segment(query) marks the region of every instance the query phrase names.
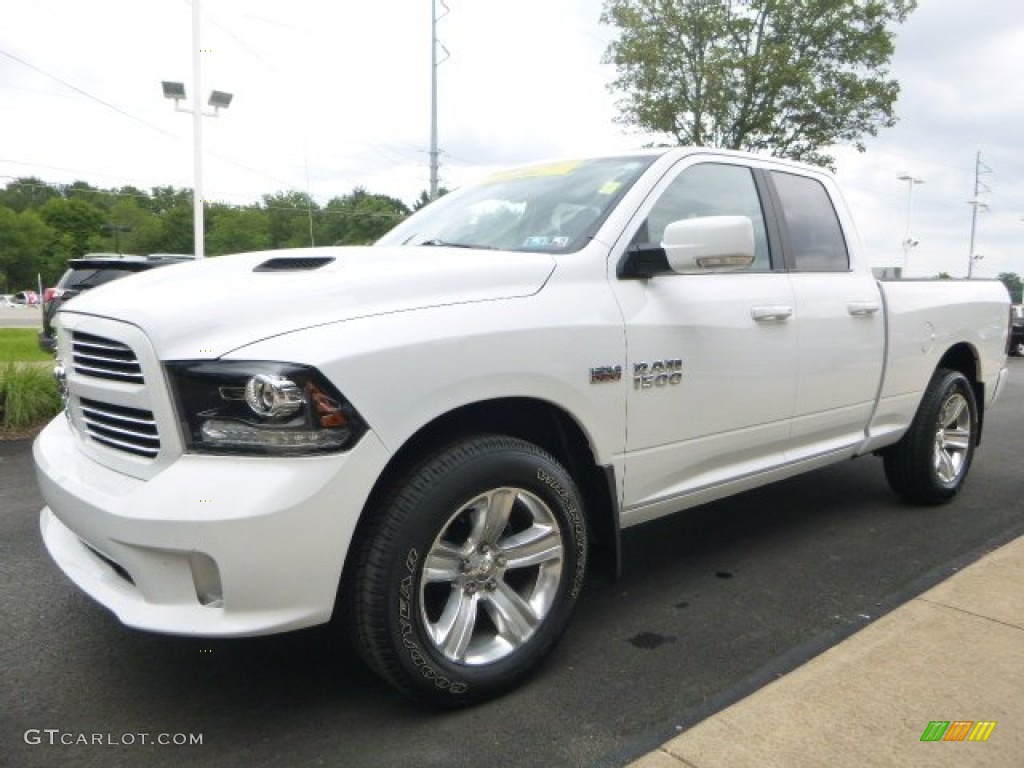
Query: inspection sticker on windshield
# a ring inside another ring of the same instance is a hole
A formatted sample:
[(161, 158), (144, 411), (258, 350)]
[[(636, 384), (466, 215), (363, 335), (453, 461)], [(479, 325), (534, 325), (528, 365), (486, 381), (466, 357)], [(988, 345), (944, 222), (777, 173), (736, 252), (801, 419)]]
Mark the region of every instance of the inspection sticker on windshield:
[(545, 235), (535, 235), (532, 237), (528, 237), (523, 242), (523, 248), (565, 248), (569, 243), (572, 238), (561, 235), (554, 237), (548, 237)]
[(602, 195), (613, 195), (621, 188), (622, 184), (618, 181), (607, 181), (597, 192)]

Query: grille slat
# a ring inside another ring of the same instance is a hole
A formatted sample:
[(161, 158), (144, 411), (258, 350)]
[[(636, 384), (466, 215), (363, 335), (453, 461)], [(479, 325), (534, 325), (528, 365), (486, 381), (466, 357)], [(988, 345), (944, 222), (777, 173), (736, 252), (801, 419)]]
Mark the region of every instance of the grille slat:
[(84, 398), (80, 398), (83, 426), (87, 434), (92, 440), (105, 446), (147, 458), (155, 458), (159, 453), (160, 445), (159, 431), (153, 414), (148, 411), (120, 406)]
[(75, 331), (72, 335), (72, 346), (73, 366), (76, 373), (85, 376), (122, 382), (144, 383), (141, 366), (134, 352), (128, 345), (113, 340)]

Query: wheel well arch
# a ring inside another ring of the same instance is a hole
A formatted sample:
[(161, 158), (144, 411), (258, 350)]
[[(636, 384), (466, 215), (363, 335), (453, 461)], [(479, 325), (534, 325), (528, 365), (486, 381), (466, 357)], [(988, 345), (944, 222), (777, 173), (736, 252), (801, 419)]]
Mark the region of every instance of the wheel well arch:
[(367, 515), (395, 483), (409, 472), (434, 450), (463, 438), (479, 434), (501, 434), (526, 440), (548, 452), (563, 465), (573, 478), (583, 497), (584, 511), (590, 535), (590, 560), (602, 571), (617, 576), (620, 568), (620, 545), (617, 495), (613, 471), (598, 464), (584, 430), (567, 411), (549, 402), (532, 398), (510, 397), (482, 401), (464, 405), (437, 417), (420, 428), (395, 453), (374, 485), (355, 534), (359, 536)]
[(978, 354), (974, 347), (967, 343), (961, 342), (948, 349), (938, 363), (937, 369), (943, 368), (960, 372), (968, 379), (973, 390), (977, 407), (978, 417), (977, 444), (980, 443), (985, 412), (985, 385), (980, 376), (980, 363)]

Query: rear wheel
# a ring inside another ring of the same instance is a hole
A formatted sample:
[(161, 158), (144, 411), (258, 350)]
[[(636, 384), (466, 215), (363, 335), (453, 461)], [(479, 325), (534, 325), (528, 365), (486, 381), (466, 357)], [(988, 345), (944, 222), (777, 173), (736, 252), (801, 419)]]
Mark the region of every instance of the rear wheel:
[(899, 442), (883, 453), (886, 477), (892, 489), (905, 498), (919, 503), (936, 504), (948, 501), (960, 491), (968, 473), (977, 439), (977, 407), (972, 387), (966, 377), (957, 371), (939, 369), (933, 376), (909, 430)]
[(537, 666), (566, 627), (583, 582), (586, 560), (586, 535), (580, 496), (570, 476), (553, 458), (531, 443), (509, 437), (481, 436), (438, 450), (399, 481), (376, 509), (370, 511), (374, 521), (361, 537), (356, 568), (348, 584), (351, 619), (359, 649), (370, 666), (400, 689), (417, 698), (463, 705), (495, 696), (514, 686)]

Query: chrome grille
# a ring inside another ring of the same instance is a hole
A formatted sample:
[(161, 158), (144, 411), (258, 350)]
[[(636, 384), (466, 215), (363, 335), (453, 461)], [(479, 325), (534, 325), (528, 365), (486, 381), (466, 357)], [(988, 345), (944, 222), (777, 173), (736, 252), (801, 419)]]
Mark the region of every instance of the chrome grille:
[(122, 382), (143, 383), (144, 380), (140, 364), (133, 350), (126, 344), (90, 334), (75, 331), (72, 335), (72, 361), (75, 372), (79, 375)]
[(156, 458), (160, 449), (160, 441), (157, 426), (153, 414), (149, 411), (103, 403), (90, 399), (80, 398), (82, 420), (86, 433), (94, 441), (108, 447), (148, 458)]

